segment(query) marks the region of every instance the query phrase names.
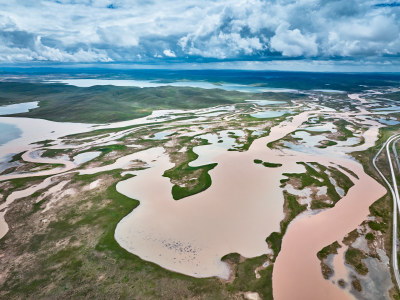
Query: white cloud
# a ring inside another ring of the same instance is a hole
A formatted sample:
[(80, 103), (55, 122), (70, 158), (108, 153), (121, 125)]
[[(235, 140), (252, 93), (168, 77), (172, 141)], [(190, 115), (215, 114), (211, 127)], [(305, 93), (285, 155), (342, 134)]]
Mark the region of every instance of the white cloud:
[(176, 54), (172, 51), (169, 49), (165, 49), (163, 52), (164, 55), (168, 57), (176, 57)]
[(312, 34), (303, 35), (299, 29), (294, 29), (292, 30), (288, 29), (289, 25), (287, 24), (281, 24), (277, 29), (274, 36), (271, 39), (270, 45), (272, 50), (280, 52), (285, 56), (291, 57), (306, 56), (316, 56), (318, 53), (318, 46), (316, 42), (316, 35)]
[(399, 53), (399, 48), (395, 46), (398, 45), (400, 41), (400, 33), (398, 23), (391, 17), (377, 15), (369, 19), (353, 20), (340, 24), (336, 30), (329, 32), (326, 49), (329, 55), (351, 56), (358, 55), (371, 55), (394, 54)]
[(157, 60), (167, 57), (179, 57), (184, 58), (194, 56), (223, 59), (239, 59), (245, 57), (262, 58), (274, 56), (289, 57), (360, 57), (390, 55), (400, 56), (400, 8), (376, 7), (377, 0), (238, 0), (234, 1), (228, 0), (188, 0), (184, 1), (162, 0), (145, 1), (141, 0), (60, 0), (56, 1), (46, 0), (29, 1), (25, 0), (9, 0), (0, 2), (0, 60), (48, 60), (65, 61), (94, 60), (137, 61), (139, 56), (141, 60)]
[(43, 45), (40, 37), (36, 37), (34, 44), (32, 48), (12, 48), (5, 45), (0, 45), (0, 61), (11, 62), (38, 61), (72, 62), (111, 62), (112, 58), (111, 60), (104, 51), (98, 51), (78, 49), (77, 51), (73, 52), (68, 52), (55, 48), (53, 48)]

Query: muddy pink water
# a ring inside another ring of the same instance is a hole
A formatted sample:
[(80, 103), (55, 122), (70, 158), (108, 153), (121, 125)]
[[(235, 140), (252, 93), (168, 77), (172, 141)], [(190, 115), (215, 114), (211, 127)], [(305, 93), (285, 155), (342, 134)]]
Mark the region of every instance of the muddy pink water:
[[(206, 191), (179, 201), (173, 200), (171, 196), (171, 184), (168, 178), (162, 176), (163, 172), (172, 166), (162, 148), (155, 148), (119, 159), (115, 164), (105, 167), (82, 171), (86, 173), (93, 173), (110, 169), (127, 167), (131, 159), (141, 159), (149, 163), (150, 168), (143, 171), (135, 172), (138, 176), (119, 183), (117, 188), (121, 193), (141, 201), (141, 205), (119, 223), (114, 235), (121, 246), (147, 260), (157, 263), (166, 268), (196, 277), (219, 276), (225, 278), (229, 276), (229, 268), (219, 260), (223, 255), (237, 251), (248, 258), (270, 252), (264, 240), (272, 231), (278, 231), (282, 214), (283, 196), (278, 184), (283, 172), (301, 172), (305, 169), (295, 162), (300, 161), (315, 161), (325, 165), (340, 164), (355, 172), (359, 177), (347, 196), (341, 200), (335, 208), (317, 215), (297, 218), (289, 227), (282, 244), (282, 250), (275, 264), (273, 277), (274, 295), (276, 299), (343, 299), (350, 297), (347, 293), (322, 278), (319, 262), (315, 255), (317, 251), (353, 230), (368, 215), (368, 206), (384, 192), (383, 188), (365, 174), (359, 165), (338, 151), (351, 151), (347, 147), (339, 145), (321, 151), (321, 155), (312, 155), (290, 151), (283, 151), (266, 148), (267, 143), (281, 138), (298, 128), (313, 112), (311, 111), (293, 117), (292, 121), (283, 123), (272, 128), (269, 136), (255, 141), (249, 151), (241, 153), (218, 149), (214, 145), (198, 147), (194, 150), (200, 155), (199, 161), (217, 162), (218, 166), (210, 172), (213, 182), (212, 186)], [(362, 150), (374, 144), (378, 129), (372, 128), (365, 133), (366, 140), (364, 145), (351, 148), (352, 151)], [(284, 164), (281, 168), (266, 168), (253, 163), (256, 158), (271, 162)]]
[[(290, 151), (283, 152), (266, 148), (267, 143), (278, 139), (295, 130), (308, 118), (311, 112), (298, 115), (290, 122), (285, 122), (273, 128), (269, 136), (255, 141), (249, 151), (244, 153), (230, 152), (221, 152), (214, 146), (205, 146), (196, 148), (201, 163), (210, 162), (217, 162), (218, 166), (210, 173), (213, 180), (212, 186), (204, 192), (180, 201), (174, 201), (169, 193), (171, 185), (167, 179), (158, 180), (165, 169), (171, 166), (163, 155), (159, 152), (159, 158), (150, 169), (143, 172), (136, 177), (120, 183), (117, 188), (121, 193), (141, 200), (141, 205), (119, 223), (115, 235), (121, 246), (145, 259), (172, 270), (197, 277), (218, 276), (226, 278), (229, 272), (219, 258), (228, 253), (237, 252), (247, 257), (268, 253), (264, 240), (273, 231), (277, 230), (282, 213), (282, 197), (279, 182), (282, 172), (300, 172), (296, 161), (313, 161), (326, 165), (341, 165), (356, 173), (360, 179), (353, 178), (355, 185), (336, 207), (316, 215), (301, 217), (290, 226), (283, 240), (282, 250), (275, 265), (273, 277), (274, 295), (276, 299), (346, 299), (352, 296), (323, 278), (316, 254), (319, 250), (336, 240), (340, 240), (364, 220), (368, 214), (368, 206), (386, 192), (377, 182), (365, 174), (360, 164), (337, 150), (356, 151), (366, 149), (375, 143), (378, 131), (376, 127), (371, 127), (365, 134), (365, 144), (348, 149), (340, 144), (330, 150), (323, 150), (320, 155), (312, 155)], [(259, 168), (251, 161), (256, 158), (283, 164), (280, 169)]]
[[(56, 148), (75, 148), (75, 145), (62, 145), (60, 138), (67, 135), (88, 132), (96, 129), (115, 128), (119, 128), (134, 125), (146, 124), (152, 122), (160, 122), (164, 121), (163, 117), (175, 118), (178, 116), (168, 116), (172, 113), (180, 113), (183, 111), (171, 110), (161, 110), (157, 111), (153, 111), (151, 115), (143, 118), (103, 125), (57, 122), (39, 119), (7, 117), (0, 117), (0, 121), (3, 123), (16, 125), (22, 132), (22, 136), (0, 146), (0, 162), (8, 155), (27, 151), (22, 157), (26, 162), (63, 164), (65, 166), (44, 171), (15, 174), (0, 175), (0, 181), (4, 181), (17, 178), (22, 178), (38, 176), (49, 176), (72, 170), (77, 166), (73, 162), (65, 159), (54, 159), (39, 157), (31, 157), (30, 155), (33, 150), (39, 147), (35, 142), (46, 140), (55, 140)], [(4, 217), (7, 212), (7, 208), (14, 200), (28, 196), (39, 189), (47, 187), (50, 181), (47, 178), (43, 183), (30, 187), (23, 191), (17, 191), (8, 196), (5, 202), (0, 205), (0, 239), (7, 233), (9, 229)], [(121, 132), (113, 133), (106, 137), (80, 146), (90, 147), (96, 143), (104, 144), (114, 140), (120, 136)]]
[[(118, 191), (132, 198), (139, 199), (142, 204), (118, 224), (115, 236), (120, 245), (129, 251), (169, 269), (196, 277), (218, 276), (226, 279), (230, 273), (226, 265), (219, 260), (227, 253), (237, 252), (248, 258), (270, 252), (264, 240), (272, 231), (278, 231), (282, 213), (283, 199), (279, 181), (283, 172), (302, 172), (305, 168), (295, 163), (299, 161), (316, 161), (324, 165), (340, 164), (352, 170), (360, 166), (332, 148), (332, 153), (327, 150), (316, 156), (292, 151), (284, 152), (266, 147), (267, 143), (281, 138), (298, 128), (313, 112), (306, 112), (294, 117), (292, 121), (282, 123), (272, 128), (268, 137), (256, 140), (247, 152), (229, 152), (215, 145), (202, 146), (194, 149), (200, 158), (190, 165), (218, 162), (218, 166), (210, 172), (213, 182), (211, 187), (202, 193), (175, 202), (170, 193), (172, 186), (167, 178), (162, 177), (163, 172), (172, 166), (161, 149), (150, 149), (137, 154), (136, 158), (149, 162), (151, 168), (144, 171), (136, 172), (137, 176), (117, 184)], [(282, 168), (267, 168), (253, 163), (254, 159), (283, 164)], [(377, 131), (372, 128), (366, 132), (367, 137), (365, 146), (375, 141)], [(322, 278), (320, 269), (313, 275)], [(340, 142), (335, 149), (341, 149)], [(157, 156), (155, 162), (149, 160)], [(331, 289), (337, 289), (333, 284)], [(156, 151), (157, 155), (149, 152)]]
[(360, 166), (354, 164), (351, 168), (359, 177), (346, 196), (340, 200), (334, 209), (326, 210), (316, 215), (300, 217), (289, 226), (282, 243), (282, 249), (275, 263), (273, 275), (273, 282), (274, 298), (278, 300), (295, 299), (345, 299), (352, 298), (349, 294), (338, 288), (333, 286), (331, 282), (323, 279), (319, 262), (315, 254), (320, 250), (335, 241), (341, 241), (346, 234), (358, 226), (366, 217), (369, 213), (369, 207), (372, 203), (385, 194), (386, 190), (372, 178), (365, 174)]
[[(344, 236), (364, 221), (369, 213), (369, 206), (386, 193), (386, 189), (365, 173), (361, 165), (347, 158), (338, 163), (353, 171), (360, 179), (352, 178), (354, 185), (345, 196), (339, 201), (334, 208), (321, 212), (316, 215), (300, 216), (290, 224), (283, 239), (281, 251), (278, 256), (274, 266), (273, 277), (273, 283), (274, 299), (280, 300), (303, 299), (311, 300), (330, 299), (353, 299), (354, 297), (347, 292), (333, 285), (330, 281), (323, 279), (321, 272), (320, 263), (315, 254), (324, 247), (336, 241), (341, 242)], [(370, 127), (365, 133), (365, 144), (354, 147), (354, 151), (364, 150), (375, 144), (378, 134), (379, 125), (374, 122), (369, 122)], [(356, 95), (352, 95), (353, 99), (363, 100)]]
[(148, 162), (151, 168), (143, 171), (135, 172), (138, 176), (119, 183), (116, 187), (118, 191), (132, 198), (140, 200), (142, 204), (120, 222), (116, 229), (115, 238), (122, 247), (144, 259), (154, 262), (168, 269), (196, 277), (218, 276), (227, 279), (230, 272), (227, 265), (220, 260), (222, 256), (236, 251), (246, 257), (253, 257), (270, 252), (264, 239), (271, 233), (279, 229), (279, 224), (283, 216), (283, 197), (279, 185), (285, 168), (267, 168), (254, 163), (254, 159), (258, 158), (270, 161), (284, 163), (287, 169), (301, 172), (305, 169), (296, 163), (295, 157), (285, 157), (275, 150), (276, 155), (268, 155), (266, 142), (283, 137), (308, 118), (308, 113), (304, 113), (293, 118), (293, 122), (287, 122), (272, 130), (269, 137), (257, 141), (248, 152), (228, 152), (223, 148), (219, 148), (212, 145), (194, 148), (202, 163), (218, 162), (218, 166), (210, 172), (213, 182), (210, 188), (203, 192), (178, 201), (173, 200), (171, 193), (172, 185), (168, 178), (162, 176), (165, 170), (173, 166), (161, 148), (155, 148), (138, 153), (136, 158)]

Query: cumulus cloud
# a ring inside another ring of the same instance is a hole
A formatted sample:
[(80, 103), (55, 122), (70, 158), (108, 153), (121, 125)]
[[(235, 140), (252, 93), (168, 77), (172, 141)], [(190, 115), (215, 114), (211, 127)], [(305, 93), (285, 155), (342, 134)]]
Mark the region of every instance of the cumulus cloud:
[(165, 56), (170, 57), (176, 57), (176, 55), (173, 51), (169, 49), (165, 49), (163, 52)]
[(318, 46), (316, 42), (316, 34), (309, 34), (303, 35), (299, 29), (290, 30), (288, 24), (281, 24), (277, 29), (274, 36), (271, 39), (270, 45), (272, 50), (280, 52), (285, 56), (291, 57), (308, 56), (316, 56), (318, 52)]
[(396, 2), (368, 0), (219, 0), (188, 1), (156, 0), (151, 1), (139, 0), (10, 0), (0, 3), (0, 61), (27, 61), (38, 60), (61, 61), (149, 61), (181, 58), (185, 60), (212, 59), (243, 59), (304, 58), (322, 59), (336, 58), (390, 56), (400, 56), (400, 10)]
[(0, 21), (0, 61), (11, 62), (38, 61), (74, 62), (109, 62), (113, 60), (108, 56), (104, 50), (94, 49), (96, 50), (77, 48), (71, 51), (66, 51), (56, 47), (51, 47), (43, 44), (41, 36), (18, 29), (15, 23), (14, 23), (8, 18), (2, 18)]

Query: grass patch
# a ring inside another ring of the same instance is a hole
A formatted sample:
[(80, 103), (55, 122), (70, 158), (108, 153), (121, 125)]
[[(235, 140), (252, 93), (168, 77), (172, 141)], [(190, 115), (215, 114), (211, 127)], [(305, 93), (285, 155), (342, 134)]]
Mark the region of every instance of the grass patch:
[(300, 205), (297, 200), (295, 196), (288, 193), (288, 192), (284, 191), (284, 204), (285, 218), (280, 222), (281, 231), (280, 233), (276, 232), (271, 233), (267, 238), (266, 241), (271, 249), (273, 250), (274, 256), (273, 260), (275, 260), (277, 256), (281, 249), (282, 239), (286, 231), (287, 227), (293, 219), (307, 208), (307, 205)]
[(367, 258), (367, 255), (362, 251), (356, 248), (354, 248), (350, 246), (346, 252), (345, 255), (345, 262), (353, 266), (357, 272), (361, 275), (365, 275), (368, 273), (368, 269), (366, 265), (361, 260)]
[(44, 157), (53, 158), (61, 155), (66, 153), (68, 150), (64, 149), (45, 149), (41, 156)]
[(22, 161), (22, 159), (23, 161), (22, 156), (26, 151), (22, 151), (24, 152), (21, 152), (12, 156), (12, 158), (10, 162)]
[(342, 119), (342, 120), (335, 121), (334, 123), (337, 127), (338, 132), (342, 133), (341, 134), (338, 138), (339, 141), (345, 141), (349, 138), (354, 137), (354, 135), (352, 131), (346, 128), (346, 126), (351, 125), (352, 125), (351, 123), (347, 121)]
[(319, 148), (323, 149), (328, 147), (331, 146), (337, 145), (337, 142), (330, 140), (327, 141), (322, 143), (324, 144), (317, 146)]
[(278, 163), (262, 162), (264, 163), (262, 163), (264, 167), (275, 168), (280, 167), (283, 165), (279, 163)]
[[(176, 182), (173, 186), (171, 192), (174, 199), (177, 200), (199, 193), (205, 190), (211, 186), (212, 182), (211, 177), (208, 172), (214, 168), (217, 164), (215, 163), (202, 166), (194, 167), (189, 166), (189, 163), (197, 159), (198, 155), (192, 149), (188, 149), (186, 153), (185, 152), (186, 157), (184, 161), (170, 169), (164, 172), (163, 176), (170, 178), (172, 181)], [(184, 185), (180, 185), (176, 183), (181, 181), (185, 178), (190, 178), (189, 181), (184, 182)]]
[(317, 254), (317, 256), (321, 261), (325, 259), (331, 254), (336, 254), (338, 253), (337, 249), (341, 248), (341, 245), (336, 241), (331, 244), (327, 246), (320, 250)]
[[(39, 107), (25, 113), (15, 114), (20, 116), (45, 119), (54, 121), (65, 122), (104, 123), (129, 120), (150, 115), (153, 110), (168, 109), (196, 109), (241, 103), (248, 99), (268, 99), (275, 97), (289, 98), (289, 94), (275, 95), (268, 93), (250, 93), (217, 89), (207, 89), (188, 87), (178, 87), (168, 86), (141, 88), (137, 87), (121, 87), (109, 85), (105, 86), (79, 87), (61, 84), (14, 82), (0, 82), (0, 99), (6, 99), (10, 102), (19, 102), (22, 96), (26, 102), (33, 101), (39, 101)], [(290, 98), (301, 98), (305, 95), (290, 94)]]

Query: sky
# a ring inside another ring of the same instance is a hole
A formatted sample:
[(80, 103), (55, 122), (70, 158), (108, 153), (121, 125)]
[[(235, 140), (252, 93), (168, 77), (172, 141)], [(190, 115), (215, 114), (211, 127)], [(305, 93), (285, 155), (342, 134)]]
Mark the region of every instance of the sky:
[(197, 65), (261, 68), (267, 66), (294, 67), (346, 66), (395, 71), (400, 65), (400, 2), (381, 0), (180, 0), (158, 0), (1, 0), (0, 5), (0, 63), (14, 64), (35, 62), (54, 63), (111, 63)]

